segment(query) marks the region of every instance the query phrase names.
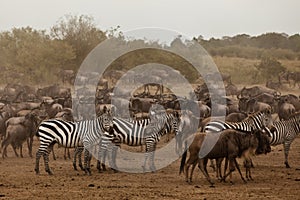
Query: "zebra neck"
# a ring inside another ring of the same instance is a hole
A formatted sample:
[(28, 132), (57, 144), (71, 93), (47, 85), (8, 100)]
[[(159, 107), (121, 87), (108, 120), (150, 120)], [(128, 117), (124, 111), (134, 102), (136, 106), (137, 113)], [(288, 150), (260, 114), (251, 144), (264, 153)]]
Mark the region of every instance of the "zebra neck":
[(95, 119), (93, 120), (86, 120), (75, 122), (76, 128), (76, 130), (81, 137), (82, 138), (86, 137), (88, 133), (90, 136), (91, 134), (100, 132), (104, 132), (103, 128), (100, 125), (99, 119)]
[(257, 124), (252, 122), (254, 121), (252, 120), (246, 120), (248, 121), (244, 121), (236, 123), (230, 123), (228, 127), (226, 128), (232, 128), (238, 130), (250, 132), (259, 128), (261, 127), (255, 125)]

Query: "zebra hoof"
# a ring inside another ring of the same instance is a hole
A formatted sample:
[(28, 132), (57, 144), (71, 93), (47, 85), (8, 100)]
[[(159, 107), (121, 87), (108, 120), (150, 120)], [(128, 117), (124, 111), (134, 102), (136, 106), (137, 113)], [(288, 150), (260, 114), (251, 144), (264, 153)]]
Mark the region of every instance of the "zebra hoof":
[(291, 168), (289, 164), (287, 163), (289, 162), (285, 162), (286, 168)]
[(78, 170), (76, 164), (73, 164), (73, 169), (77, 171)]
[(52, 175), (54, 174), (50, 171), (52, 170), (47, 170), (45, 171), (49, 174), (47, 175)]
[(83, 171), (84, 171), (84, 168), (82, 164), (79, 164), (80, 169)]
[(91, 170), (89, 169), (85, 169), (85, 174), (91, 176)]

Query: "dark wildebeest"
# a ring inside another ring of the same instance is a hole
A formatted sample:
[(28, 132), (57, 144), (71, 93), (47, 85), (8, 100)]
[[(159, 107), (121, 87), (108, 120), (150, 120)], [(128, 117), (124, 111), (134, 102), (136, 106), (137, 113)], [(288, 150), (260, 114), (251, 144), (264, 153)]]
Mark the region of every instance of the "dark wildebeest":
[[(212, 138), (216, 137), (216, 134), (211, 134), (199, 133), (199, 132), (195, 135), (194, 139), (189, 148), (190, 155), (188, 161), (186, 162), (187, 151), (185, 151), (182, 157), (180, 168), (180, 173), (185, 172), (187, 182), (191, 182), (194, 169), (197, 164), (200, 169), (203, 173), (209, 182), (213, 185), (213, 183), (208, 175), (206, 167), (208, 159), (217, 159), (221, 160), (224, 158), (228, 159), (230, 163), (230, 172), (226, 174), (226, 170), (222, 178), (225, 182), (226, 177), (233, 171), (237, 168), (240, 174), (242, 180), (246, 181), (245, 180), (240, 171), (238, 164), (236, 160), (237, 157), (245, 157), (247, 163), (251, 163), (249, 155), (253, 153), (258, 154), (267, 153), (271, 151), (269, 140), (269, 136), (264, 133), (260, 131), (256, 131), (252, 133), (241, 132), (236, 130), (228, 129), (221, 132), (219, 138), (214, 138), (218, 140), (211, 151), (201, 159), (199, 157), (199, 153), (203, 145), (204, 140), (208, 137), (208, 142)], [(251, 165), (246, 165), (246, 173), (250, 170)], [(221, 162), (217, 162), (218, 164), (218, 170), (220, 173), (220, 166)], [(192, 170), (189, 176), (189, 168), (192, 164)], [(225, 171), (227, 167), (225, 163)], [(249, 171), (250, 177), (251, 179), (251, 175)]]
[(6, 138), (3, 140), (2, 145), (3, 150), (2, 155), (3, 159), (7, 154), (7, 147), (10, 143), (11, 144), (15, 153), (17, 157), (19, 156), (16, 151), (16, 148), (20, 148), (20, 156), (23, 157), (22, 150), (22, 145), (26, 139), (27, 141), (29, 153), (29, 156), (32, 157), (32, 148), (33, 138), (34, 134), (39, 122), (39, 117), (34, 113), (30, 113), (23, 117), (19, 117), (15, 119), (17, 120), (12, 120), (15, 118), (10, 118), (6, 123)]
[(279, 120), (288, 120), (296, 111), (296, 110), (293, 104), (289, 103), (288, 104), (288, 99), (285, 97), (281, 97), (278, 102), (278, 112), (277, 110), (278, 114)]

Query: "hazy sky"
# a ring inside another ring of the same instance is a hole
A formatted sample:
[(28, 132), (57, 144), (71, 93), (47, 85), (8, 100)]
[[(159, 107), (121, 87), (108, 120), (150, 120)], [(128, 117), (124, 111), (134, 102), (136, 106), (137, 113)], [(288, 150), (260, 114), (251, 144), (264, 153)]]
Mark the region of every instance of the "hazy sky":
[(49, 30), (60, 18), (67, 14), (78, 15), (83, 14), (93, 16), (98, 27), (102, 30), (106, 30), (112, 27), (120, 26), (122, 31), (144, 27), (159, 27), (174, 30), (190, 37), (202, 35), (206, 38), (228, 36), (232, 36), (243, 33), (254, 35), (258, 35), (268, 32), (284, 32), (290, 35), (300, 32), (300, 0), (186, 0), (100, 0), (0, 0), (0, 31), (9, 30), (14, 27), (21, 27), (30, 26), (36, 29), (44, 29)]

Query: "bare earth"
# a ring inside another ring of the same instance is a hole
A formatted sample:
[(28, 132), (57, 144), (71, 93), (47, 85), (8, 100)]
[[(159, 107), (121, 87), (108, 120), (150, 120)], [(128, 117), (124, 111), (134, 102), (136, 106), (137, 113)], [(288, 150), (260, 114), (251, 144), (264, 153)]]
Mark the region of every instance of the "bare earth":
[[(110, 170), (103, 173), (97, 173), (95, 166), (95, 160), (92, 160), (93, 165), (92, 170), (92, 176), (87, 176), (81, 171), (73, 171), (71, 160), (63, 160), (63, 148), (55, 149), (58, 159), (54, 161), (50, 156), (50, 166), (54, 172), (53, 176), (48, 176), (44, 170), (43, 162), (41, 159), (41, 171), (40, 175), (35, 175), (34, 169), (35, 159), (28, 156), (26, 145), (24, 143), (24, 158), (16, 158), (10, 146), (8, 149), (8, 158), (0, 159), (0, 199), (110, 199), (213, 199), (300, 199), (300, 157), (300, 138), (296, 138), (292, 145), (290, 153), (290, 161), (291, 169), (286, 169), (283, 164), (284, 158), (282, 146), (272, 147), (271, 154), (259, 156), (254, 158), (255, 167), (252, 171), (253, 181), (249, 181), (244, 185), (236, 171), (233, 176), (234, 185), (227, 183), (220, 183), (215, 180), (215, 188), (211, 188), (199, 169), (195, 169), (194, 182), (190, 185), (185, 182), (183, 175), (178, 175), (179, 170), (180, 160), (175, 161), (169, 166), (154, 173), (136, 174), (125, 173), (125, 172), (114, 173)], [(38, 141), (34, 141), (34, 155), (38, 146)], [(212, 177), (214, 178), (214, 173), (209, 169)]]

